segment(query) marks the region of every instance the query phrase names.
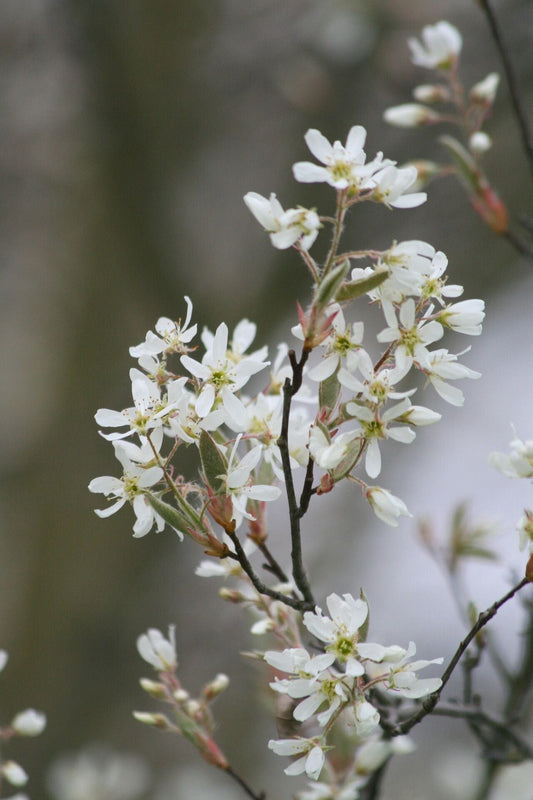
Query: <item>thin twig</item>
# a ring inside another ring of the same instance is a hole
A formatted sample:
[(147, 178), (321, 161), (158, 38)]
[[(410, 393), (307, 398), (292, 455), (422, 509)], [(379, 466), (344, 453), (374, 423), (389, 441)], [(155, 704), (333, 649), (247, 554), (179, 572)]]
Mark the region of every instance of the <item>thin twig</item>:
[(388, 728), (388, 732), (392, 736), (402, 735), (407, 733), (426, 716), (433, 712), (446, 685), (463, 655), (475, 637), (497, 613), (504, 604), (514, 597), (516, 593), (529, 583), (528, 578), (523, 578), (518, 584), (486, 610), (478, 615), (478, 619), (465, 638), (460, 644), (443, 674), (441, 687), (435, 692), (428, 696), (422, 703), (421, 707), (410, 717), (402, 722)]
[(263, 565), (263, 568), (267, 570), (277, 577), (280, 582), (285, 583), (289, 583), (289, 579), (265, 543), (262, 543), (257, 546), (266, 559), (267, 563)]
[(257, 794), (254, 792), (244, 779), (240, 776), (228, 765), (228, 767), (224, 771), (238, 783), (252, 800), (266, 800), (266, 794), (264, 791)]
[(297, 501), (290, 460), (288, 437), (290, 414), (292, 398), (302, 385), (303, 368), (309, 356), (309, 351), (304, 348), (299, 362), (296, 358), (294, 351), (290, 350), (288, 354), (293, 373), (292, 382), (290, 378), (285, 380), (281, 431), (277, 443), (280, 450), (289, 510), (291, 539), (291, 557), (293, 578), (305, 601), (305, 607), (311, 609), (315, 607), (315, 602), (303, 562), (300, 526), (300, 507)]
[(533, 759), (533, 749), (528, 743), (523, 740), (509, 728), (509, 723), (504, 720), (496, 719), (480, 709), (474, 706), (466, 706), (442, 703), (432, 712), (436, 715), (463, 719), (474, 722), (477, 725), (486, 727), (498, 734), (502, 739), (506, 740), (516, 748), (524, 758)]
[(232, 542), (235, 548), (235, 553), (229, 553), (228, 556), (237, 560), (257, 591), (283, 603), (301, 612), (312, 609), (315, 606), (306, 601), (286, 595), (267, 586), (255, 573), (246, 555), (238, 537), (235, 532), (226, 531)]
[(506, 44), (503, 40), (502, 30), (491, 6), (489, 0), (479, 0), (479, 4), (486, 16), (494, 40), (499, 51), (506, 76), (525, 152), (533, 172), (533, 138), (530, 131), (529, 122), (522, 101), (518, 87), (518, 83)]

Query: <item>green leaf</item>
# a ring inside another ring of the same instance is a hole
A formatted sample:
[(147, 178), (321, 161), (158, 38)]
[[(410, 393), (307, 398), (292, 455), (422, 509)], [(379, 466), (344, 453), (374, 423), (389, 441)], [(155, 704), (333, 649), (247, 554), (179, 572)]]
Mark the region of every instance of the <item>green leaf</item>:
[(341, 389), (339, 382), (337, 378), (337, 373), (335, 373), (323, 381), (319, 385), (319, 407), (333, 410), (335, 407), (339, 398)]
[(319, 285), (317, 289), (316, 300), (316, 304), (319, 308), (323, 309), (331, 302), (337, 299), (337, 292), (347, 274), (351, 264), (347, 258), (341, 264), (328, 272)]
[(211, 436), (205, 431), (201, 432), (199, 446), (200, 456), (204, 474), (207, 482), (212, 491), (217, 495), (224, 487), (221, 477), (227, 474), (228, 465), (225, 457)]
[(443, 145), (451, 156), (459, 174), (469, 191), (477, 193), (479, 185), (479, 179), (480, 175), (479, 170), (470, 153), (465, 149), (463, 145), (454, 138), (448, 135), (444, 135), (439, 138), (439, 142)]
[(189, 520), (175, 508), (157, 496), (147, 491), (145, 495), (153, 508), (171, 527), (182, 534), (188, 534), (188, 529), (191, 525)]
[(336, 300), (340, 302), (352, 300), (369, 292), (381, 285), (389, 276), (389, 270), (385, 267), (378, 267), (372, 274), (366, 277), (343, 284), (337, 293)]
[(364, 623), (359, 629), (359, 642), (366, 642), (367, 637), (370, 623), (370, 609), (368, 601), (363, 589), (361, 587), (360, 592), (360, 599), (364, 601), (367, 605), (368, 613)]

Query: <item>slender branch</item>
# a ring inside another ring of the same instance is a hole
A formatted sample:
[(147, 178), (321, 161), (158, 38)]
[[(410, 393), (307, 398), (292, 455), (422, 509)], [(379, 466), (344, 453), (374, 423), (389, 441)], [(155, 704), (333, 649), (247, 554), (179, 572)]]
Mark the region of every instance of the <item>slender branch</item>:
[(311, 497), (313, 493), (313, 481), (314, 461), (310, 456), (307, 466), (305, 479), (300, 497), (299, 512), (300, 518), (304, 516), (308, 509)]
[(480, 709), (474, 706), (465, 706), (442, 703), (432, 712), (436, 715), (464, 719), (473, 722), (479, 726), (484, 726), (494, 732), (514, 746), (524, 758), (533, 759), (533, 749), (528, 743), (523, 740), (509, 728), (509, 723), (503, 720), (496, 719)]
[(522, 101), (518, 87), (518, 83), (508, 50), (503, 40), (502, 30), (491, 6), (489, 0), (479, 0), (479, 4), (486, 16), (494, 40), (499, 51), (501, 60), (504, 68), (523, 144), (530, 166), (533, 172), (533, 138), (529, 126), (529, 122)]
[(417, 712), (401, 723), (388, 727), (388, 731), (391, 736), (403, 735), (407, 733), (426, 716), (433, 712), (440, 699), (441, 694), (463, 655), (475, 637), (496, 614), (500, 608), (525, 586), (529, 584), (528, 578), (523, 578), (518, 584), (486, 610), (478, 615), (478, 619), (465, 638), (460, 644), (441, 678), (442, 682), (440, 689), (425, 698)]
[(228, 556), (237, 560), (257, 591), (283, 603), (301, 612), (312, 609), (315, 605), (306, 601), (286, 595), (269, 587), (256, 575), (236, 534), (227, 530), (226, 532), (230, 538), (235, 548), (236, 553), (229, 553)]
[(296, 394), (302, 384), (303, 368), (309, 356), (309, 351), (304, 349), (298, 362), (293, 350), (289, 351), (289, 358), (293, 372), (292, 382), (288, 377), (283, 388), (284, 393), (281, 432), (277, 442), (280, 451), (284, 476), (289, 509), (291, 540), (291, 554), (293, 578), (305, 601), (305, 608), (314, 609), (315, 603), (303, 562), (300, 526), (300, 507), (297, 501), (290, 461), (288, 438), (289, 424), (292, 397)]
[(268, 547), (265, 543), (262, 543), (257, 546), (266, 559), (267, 563), (263, 565), (263, 568), (269, 571), (283, 583), (289, 583), (289, 578), (270, 551)]
[(256, 794), (242, 777), (240, 777), (229, 765), (224, 771), (238, 783), (243, 789), (248, 796), (254, 800), (266, 800), (266, 794), (264, 791)]

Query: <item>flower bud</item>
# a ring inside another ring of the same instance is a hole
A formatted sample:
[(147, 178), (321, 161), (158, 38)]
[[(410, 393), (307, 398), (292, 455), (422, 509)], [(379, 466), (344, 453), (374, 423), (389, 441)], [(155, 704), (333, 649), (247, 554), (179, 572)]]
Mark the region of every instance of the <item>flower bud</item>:
[(416, 100), (423, 103), (449, 102), (451, 98), (449, 89), (443, 85), (419, 85), (413, 91), (413, 95)]
[(173, 693), (174, 698), (178, 703), (182, 704), (188, 701), (191, 695), (184, 689), (180, 688)]
[(141, 678), (139, 682), (142, 689), (145, 691), (151, 696), (157, 699), (166, 699), (167, 695), (166, 690), (163, 684), (146, 678)]
[(474, 103), (486, 106), (490, 106), (493, 104), (496, 94), (500, 79), (499, 75), (496, 73), (490, 73), (485, 79), (473, 86), (470, 92), (470, 100)]
[(0, 768), (1, 773), (10, 784), (17, 787), (25, 785), (28, 779), (28, 776), (24, 769), (15, 761), (6, 761)]
[(242, 602), (246, 600), (245, 596), (239, 591), (235, 589), (230, 589), (226, 587), (221, 587), (219, 590), (219, 597), (224, 600), (237, 604)]
[(204, 687), (203, 692), (204, 698), (209, 702), (221, 693), (226, 690), (229, 685), (229, 680), (228, 676), (220, 672), (213, 680)]
[(142, 712), (134, 711), (133, 716), (137, 721), (164, 730), (172, 730), (172, 725), (165, 715), (158, 713)]
[(33, 709), (28, 709), (17, 714), (11, 723), (11, 726), (18, 735), (30, 737), (39, 735), (44, 729), (46, 725), (46, 715)]
[(489, 135), (482, 131), (478, 131), (470, 136), (469, 141), (469, 149), (476, 154), (480, 155), (489, 150), (492, 146), (492, 141)]
[(412, 103), (408, 103), (386, 109), (383, 115), (385, 121), (394, 126), (407, 128), (420, 126), (437, 123), (441, 120), (441, 115), (424, 105)]

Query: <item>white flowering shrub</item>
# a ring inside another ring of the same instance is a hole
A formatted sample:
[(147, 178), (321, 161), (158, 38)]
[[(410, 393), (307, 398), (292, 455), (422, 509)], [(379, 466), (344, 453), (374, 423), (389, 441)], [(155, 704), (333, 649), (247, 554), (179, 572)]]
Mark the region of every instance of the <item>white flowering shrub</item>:
[[(220, 596), (255, 612), (251, 633), (266, 644), (255, 655), (264, 662), (264, 677), (274, 696), (283, 695), (292, 712), (292, 733), (269, 740), (268, 747), (282, 758), (288, 776), (306, 775), (311, 784), (296, 795), (302, 800), (346, 800), (377, 796), (380, 775), (393, 754), (409, 753), (415, 747), (408, 732), (436, 709), (445, 710), (440, 695), (461, 658), (471, 646), (480, 658), (483, 647), (480, 631), (505, 603), (529, 582), (531, 572), (487, 611), (473, 617), (472, 626), (443, 672), (442, 658), (418, 659), (415, 642), (374, 642), (369, 627), (369, 604), (362, 588), (332, 586), (324, 604), (316, 599), (305, 563), (301, 532), (306, 514), (314, 504), (330, 502), (340, 483), (349, 482), (355, 493), (354, 503), (368, 503), (379, 521), (394, 527), (410, 511), (392, 489), (378, 485), (383, 462), (395, 444), (410, 445), (420, 428), (440, 421), (441, 415), (430, 407), (435, 392), (450, 405), (463, 405), (462, 380), (481, 377), (463, 358), (470, 347), (451, 353), (446, 346), (447, 331), (474, 338), (481, 333), (485, 307), (481, 299), (462, 299), (463, 287), (448, 281), (446, 255), (424, 240), (392, 241), (386, 249), (346, 249), (342, 243), (345, 221), (363, 203), (377, 203), (391, 210), (415, 208), (426, 201), (417, 165), (400, 166), (382, 153), (367, 157), (365, 128), (354, 124), (344, 142), (330, 140), (313, 128), (304, 137), (313, 160), (296, 162), (292, 172), (297, 182), (327, 184), (331, 189), (331, 209), (284, 208), (273, 192), (268, 198), (249, 191), (243, 201), (277, 249), (295, 249), (311, 279), (309, 300), (299, 306), (291, 335), (270, 354), (266, 345), (256, 346), (256, 324), (244, 318), (231, 332), (222, 320), (214, 332), (193, 322), (193, 302), (186, 296), (182, 319), (161, 318), (130, 353), (137, 363), (130, 370), (132, 406), (120, 411), (100, 409), (95, 416), (103, 438), (111, 443), (120, 466), (119, 475), (94, 478), (88, 488), (111, 503), (95, 512), (105, 518), (127, 505), (133, 512), (133, 535), (138, 538), (167, 527), (201, 547), (205, 556), (197, 568), (198, 576), (229, 579)], [(502, 230), (504, 210), (479, 168), (479, 158), (490, 142), (481, 128), (494, 99), (498, 78), (492, 74), (472, 89), (465, 104), (457, 70), (462, 37), (454, 27), (442, 21), (409, 43), (415, 64), (437, 72), (445, 82), (416, 89), (415, 97), (426, 103), (449, 102), (460, 107), (468, 145), (449, 139), (445, 142), (463, 178), (469, 178), (474, 205), (494, 230)], [(213, 700), (228, 686), (228, 677), (219, 674), (194, 698), (180, 682), (174, 628), (164, 633), (154, 627), (138, 638), (138, 652), (155, 672), (140, 685), (164, 710), (134, 712), (137, 721), (187, 737), (207, 762), (228, 773), (249, 797), (261, 798), (238, 773), (214, 740)], [(513, 745), (519, 759), (532, 755), (526, 743), (503, 724), (486, 716), (470, 697), (454, 710), (478, 728), (479, 739), (498, 753)], [(271, 545), (266, 509), (284, 495), (289, 511), (286, 534), (290, 542), (290, 564), (283, 563)], [(532, 445), (516, 439), (510, 456), (494, 455), (493, 462), (508, 476), (530, 478), (533, 473)], [(386, 119), (396, 125), (429, 124), (446, 118), (425, 105), (411, 104), (387, 110)], [(462, 525), (453, 556), (484, 554), (480, 531)], [(533, 551), (533, 511), (527, 511), (519, 524), (521, 546)], [(377, 336), (369, 336), (360, 317), (363, 303), (380, 319)], [(197, 467), (184, 476), (179, 460), (185, 447), (195, 454)], [(317, 241), (327, 241), (325, 258), (316, 258)]]

